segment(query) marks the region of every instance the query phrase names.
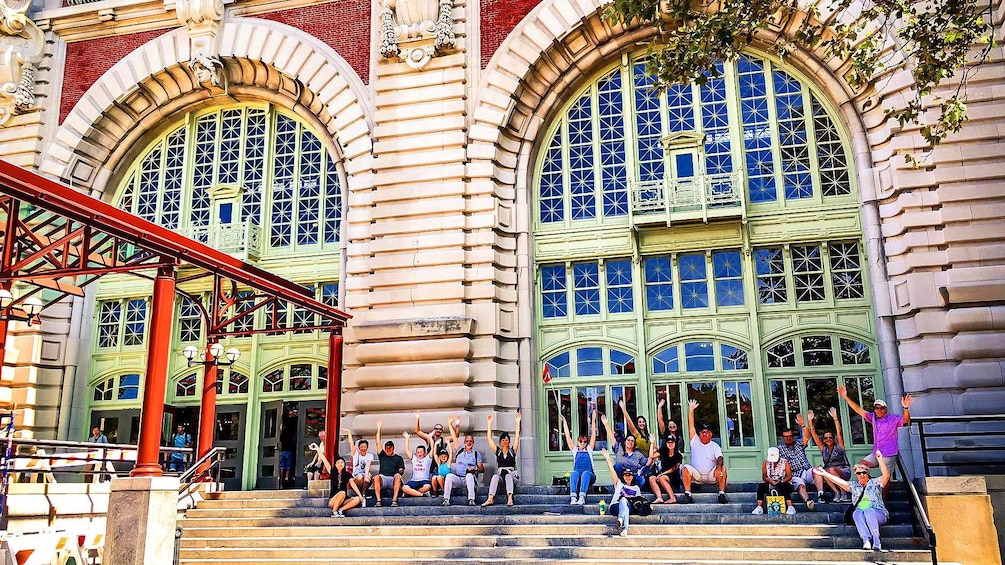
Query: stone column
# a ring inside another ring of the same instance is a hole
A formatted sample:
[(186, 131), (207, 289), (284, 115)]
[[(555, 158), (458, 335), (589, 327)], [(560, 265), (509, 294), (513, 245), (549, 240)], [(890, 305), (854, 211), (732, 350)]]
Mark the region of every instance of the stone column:
[[(355, 317), (346, 332), (345, 410), (353, 415), (350, 425), (357, 436), (373, 433), (376, 418), (384, 419), (384, 436), (392, 438), (413, 427), (413, 410), (423, 410), (425, 430), (454, 413), (462, 417), (462, 431), (484, 430), (484, 415), (502, 411), (495, 428), (512, 431), (514, 411), (517, 407), (516, 348), (507, 345), (501, 331), (501, 295), (506, 276), (496, 253), (496, 198), (489, 183), (474, 187), (469, 181), (467, 98), (472, 61), (464, 24), (467, 5), (464, 1), (399, 0), (393, 9), (385, 3), (380, 17), (381, 43), (372, 86), (375, 92), (374, 190), (349, 195), (346, 308)], [(450, 19), (450, 34), (443, 33), (445, 18)]]
[(178, 492), (179, 484), (178, 477), (130, 477), (112, 479), (106, 522), (106, 544), (102, 561), (111, 565), (143, 565), (172, 563), (174, 558), (174, 536), (177, 523)]

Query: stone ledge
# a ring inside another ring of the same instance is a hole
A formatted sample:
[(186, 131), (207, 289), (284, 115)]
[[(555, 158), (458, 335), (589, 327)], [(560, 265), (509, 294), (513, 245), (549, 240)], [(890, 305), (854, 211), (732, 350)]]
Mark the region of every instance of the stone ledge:
[(955, 477), (928, 477), (920, 480), (921, 494), (929, 496), (936, 495), (973, 495), (977, 494), (986, 495), (988, 491), (986, 480), (984, 476), (959, 476)]
[(473, 333), (475, 321), (472, 317), (437, 317), (361, 322), (353, 325), (355, 337), (361, 341), (378, 341), (465, 336), (469, 336)]

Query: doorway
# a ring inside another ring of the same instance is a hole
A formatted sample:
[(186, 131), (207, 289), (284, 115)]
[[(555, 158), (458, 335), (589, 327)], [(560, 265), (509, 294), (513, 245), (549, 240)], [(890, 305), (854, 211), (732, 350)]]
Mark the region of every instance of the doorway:
[(215, 427), (214, 425), (215, 437), (214, 446), (223, 448), (225, 450), (220, 469), (220, 479), (224, 486), (225, 490), (241, 490), (243, 471), (244, 441), (246, 430), (246, 416), (247, 408), (245, 404), (233, 405), (217, 405)]
[[(324, 429), (325, 415), (325, 401), (298, 401), (290, 402), (280, 401), (263, 402), (259, 442), (260, 450), (256, 488), (261, 489), (294, 488), (302, 488), (306, 486), (306, 477), (303, 472), (303, 468), (313, 457), (313, 453), (307, 446), (318, 441), (318, 432)], [(280, 485), (280, 457), (284, 448), (293, 453), (291, 479)]]

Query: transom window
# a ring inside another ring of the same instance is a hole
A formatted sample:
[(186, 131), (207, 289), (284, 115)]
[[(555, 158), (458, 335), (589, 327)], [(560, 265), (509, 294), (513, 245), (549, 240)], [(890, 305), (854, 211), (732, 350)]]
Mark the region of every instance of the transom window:
[(719, 307), (741, 306), (745, 304), (742, 276), (743, 271), (740, 251), (731, 250), (726, 251), (682, 253), (672, 256), (645, 257), (643, 261), (645, 280), (646, 310), (651, 312), (670, 311), (675, 308), (675, 279), (679, 283), (680, 308), (684, 310), (707, 308), (712, 304)]
[(784, 340), (766, 349), (766, 367), (771, 368), (822, 367), (840, 365), (867, 365), (871, 363), (870, 345), (850, 338), (827, 335), (808, 335), (803, 337)]
[(291, 392), (321, 390), (327, 389), (328, 383), (328, 372), (326, 366), (307, 363), (298, 363), (275, 368), (264, 374), (262, 378), (261, 391), (265, 393), (289, 391)]
[(617, 375), (630, 375), (636, 373), (635, 359), (633, 355), (616, 349), (598, 346), (591, 346), (578, 348), (555, 355), (545, 361), (549, 372), (553, 378), (579, 377), (584, 378)]
[(94, 384), (92, 388), (92, 400), (96, 402), (119, 400), (135, 400), (139, 398), (139, 389), (140, 381), (139, 374), (125, 374), (105, 379)]
[[(770, 61), (746, 54), (733, 63), (718, 64), (723, 76), (709, 79), (703, 84), (674, 85), (661, 94), (653, 90), (642, 59), (604, 74), (577, 95), (549, 131), (539, 171), (537, 221), (543, 226), (556, 226), (584, 220), (594, 221), (627, 216), (629, 182), (661, 180), (668, 176), (719, 175), (742, 172), (747, 183), (746, 199), (752, 204), (779, 204), (850, 195), (852, 190), (848, 168), (849, 160), (836, 123), (822, 102), (808, 86)], [(684, 171), (668, 170), (664, 143), (668, 135), (697, 135), (699, 159)]]
[(97, 345), (101, 348), (110, 348), (139, 346), (144, 343), (147, 313), (147, 304), (146, 299), (121, 299), (123, 300), (105, 301), (99, 302), (97, 308)]
[[(223, 369), (219, 371), (216, 383), (216, 392), (218, 395), (227, 394), (246, 394), (248, 390), (249, 378), (244, 374), (234, 371), (227, 371), (225, 376)], [(200, 372), (194, 372), (184, 376), (176, 381), (175, 394), (176, 398), (189, 397), (193, 397), (198, 395), (197, 384), (199, 381)]]
[(744, 350), (731, 345), (714, 341), (692, 341), (667, 347), (652, 355), (652, 371), (654, 375), (677, 373), (705, 372), (718, 371), (740, 371), (749, 369), (748, 352)]
[(185, 115), (181, 122), (150, 146), (127, 174), (118, 193), (117, 206), (171, 229), (192, 228), (242, 223), (263, 228), (267, 247), (286, 250), (313, 250), (330, 245), (337, 249), (341, 219), (341, 189), (336, 159), (329, 155), (318, 136), (304, 124), (272, 107), (246, 105)]

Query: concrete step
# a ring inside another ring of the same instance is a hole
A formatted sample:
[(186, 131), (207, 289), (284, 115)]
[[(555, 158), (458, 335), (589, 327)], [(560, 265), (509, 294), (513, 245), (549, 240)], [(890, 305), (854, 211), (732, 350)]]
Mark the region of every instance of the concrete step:
[[(366, 550), (367, 563), (373, 560), (424, 560), (465, 558), (492, 561), (514, 559), (599, 559), (609, 563), (632, 559), (653, 558), (653, 548), (637, 546), (630, 535), (619, 546), (559, 546), (546, 543), (536, 546), (514, 547), (387, 547), (374, 545)], [(770, 559), (793, 563), (811, 563), (819, 561), (865, 561), (880, 555), (884, 561), (918, 562), (929, 557), (928, 552), (896, 550), (878, 553), (859, 549), (754, 548), (711, 548), (698, 545), (689, 547), (674, 547), (674, 559), (727, 559), (748, 561)], [(300, 555), (318, 560), (350, 560), (360, 558), (360, 547), (327, 548), (321, 547), (285, 548), (240, 548), (186, 549), (181, 553), (184, 560), (213, 558), (225, 562), (237, 559), (287, 559)]]
[[(541, 517), (523, 516), (513, 518), (513, 522), (519, 520), (526, 523), (501, 524), (487, 517), (474, 517), (466, 523), (425, 525), (412, 522), (392, 525), (382, 520), (364, 524), (350, 518), (332, 520), (337, 525), (324, 525), (306, 522), (295, 526), (251, 527), (236, 526), (230, 521), (221, 521), (219, 525), (195, 526), (206, 522), (186, 520), (183, 539), (196, 537), (233, 538), (288, 538), (309, 536), (326, 537), (351, 536), (440, 536), (473, 538), (481, 536), (532, 536), (541, 534), (546, 527), (548, 536), (564, 537), (617, 534), (613, 519), (581, 520), (569, 523), (556, 523), (556, 520), (570, 517)], [(695, 536), (702, 537), (727, 536), (751, 536), (755, 537), (778, 536), (781, 532), (776, 524), (722, 525), (680, 524), (641, 524), (633, 522), (632, 531), (641, 535)], [(784, 527), (784, 535), (811, 537), (817, 536), (856, 537), (855, 526), (828, 524), (791, 524)], [(882, 526), (882, 536), (909, 538), (914, 534), (910, 525), (898, 524)], [(537, 523), (531, 522), (532, 518), (541, 518)]]
[[(627, 545), (655, 548), (684, 547), (731, 548), (850, 548), (861, 542), (857, 536), (799, 535), (703, 535), (638, 534), (633, 531), (631, 545), (617, 535), (616, 528), (611, 528), (606, 533), (576, 535), (571, 532), (562, 537), (553, 534), (487, 535), (476, 536), (423, 534), (419, 535), (389, 535), (381, 538), (380, 547), (440, 548), (487, 547), (533, 547), (538, 546), (623, 547)], [(289, 549), (314, 548), (343, 548), (348, 547), (369, 548), (374, 546), (374, 538), (343, 533), (322, 536), (310, 531), (311, 535), (281, 537), (282, 547)], [(281, 538), (185, 537), (181, 541), (182, 549), (219, 548), (274, 548)], [(912, 550), (923, 549), (918, 540), (892, 538), (883, 544), (889, 549)]]
[[(661, 556), (657, 558), (635, 559), (618, 559), (617, 563), (627, 565), (800, 565), (800, 562), (787, 562), (769, 558), (750, 560), (677, 558)], [(181, 559), (179, 564), (188, 565), (316, 565), (318, 560), (308, 557), (300, 558), (270, 559), (234, 559), (226, 561), (217, 558), (199, 559)], [(879, 563), (886, 565), (898, 565), (928, 561), (890, 561), (885, 558), (885, 554), (868, 555), (865, 560), (815, 561), (813, 565), (872, 565)], [(444, 560), (405, 559), (385, 560), (376, 560), (366, 559), (366, 565), (444, 565)], [(493, 560), (492, 564), (513, 565), (553, 565), (556, 561), (552, 558), (528, 558), (524, 559), (505, 559)], [(610, 561), (604, 559), (564, 559), (560, 562), (564, 565), (609, 565)], [(451, 565), (482, 565), (486, 562), (482, 559), (458, 558), (452, 557), (448, 559)], [(958, 563), (940, 562), (941, 565), (962, 565)]]

